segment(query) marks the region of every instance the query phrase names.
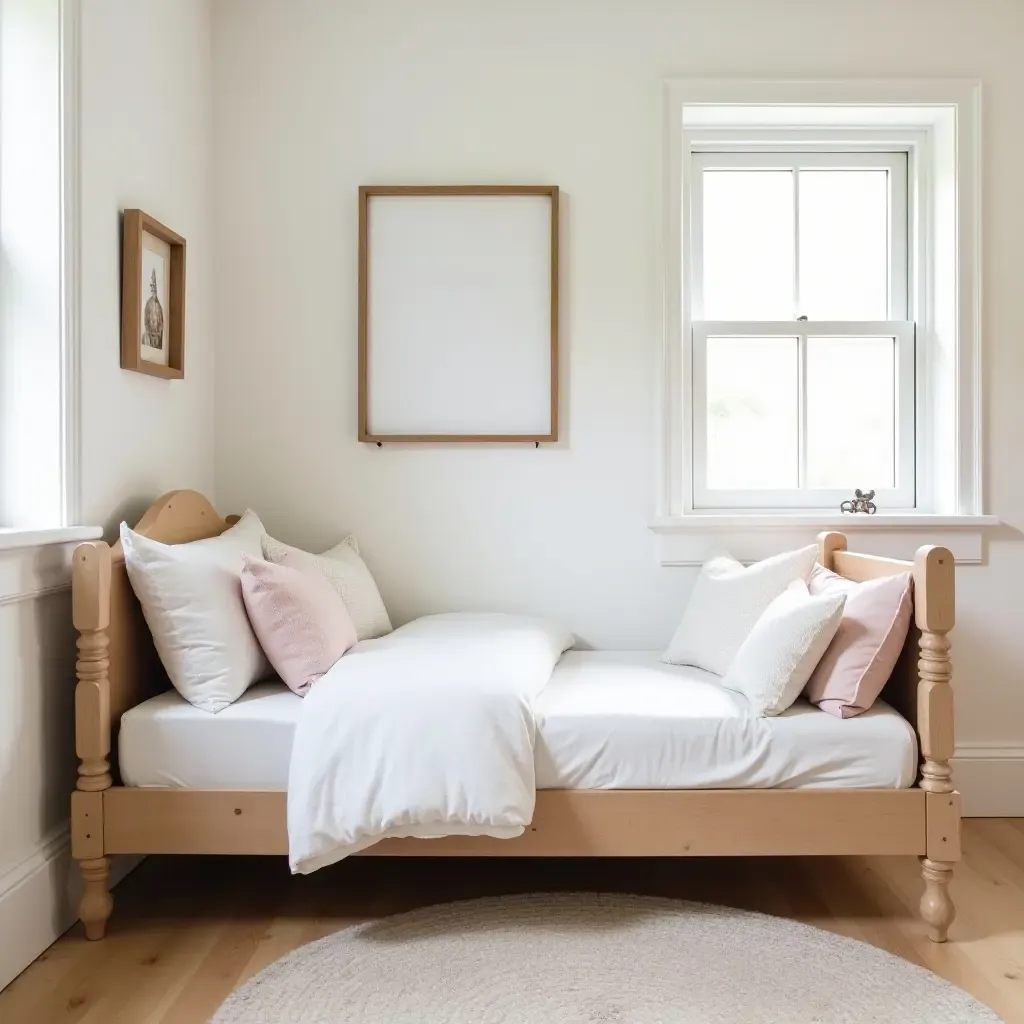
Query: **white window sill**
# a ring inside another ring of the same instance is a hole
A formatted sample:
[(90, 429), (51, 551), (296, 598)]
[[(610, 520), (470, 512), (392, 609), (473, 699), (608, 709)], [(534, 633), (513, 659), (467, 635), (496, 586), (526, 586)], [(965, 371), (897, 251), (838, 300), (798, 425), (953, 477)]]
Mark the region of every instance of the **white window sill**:
[(15, 549), (33, 548), (59, 544), (77, 543), (101, 538), (103, 534), (102, 528), (94, 526), (73, 526), (42, 529), (22, 529), (0, 528), (0, 551)]
[(998, 517), (986, 515), (932, 515), (916, 513), (863, 515), (845, 515), (838, 513), (805, 513), (743, 514), (739, 513), (703, 514), (658, 518), (648, 526), (657, 535), (659, 562), (667, 566), (701, 565), (708, 557), (727, 552), (743, 562), (755, 561), (786, 549), (813, 542), (818, 533), (829, 530), (845, 533), (856, 538), (850, 545), (851, 549), (889, 557), (911, 559), (917, 547), (926, 544), (942, 545), (950, 549), (958, 564), (980, 564), (983, 560), (985, 531), (1000, 524)]

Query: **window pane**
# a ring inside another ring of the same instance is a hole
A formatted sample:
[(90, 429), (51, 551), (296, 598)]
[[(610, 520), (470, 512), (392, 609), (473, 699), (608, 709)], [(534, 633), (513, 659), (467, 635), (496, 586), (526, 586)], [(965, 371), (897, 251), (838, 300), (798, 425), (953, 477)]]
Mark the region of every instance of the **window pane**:
[(792, 488), (798, 486), (798, 350), (796, 338), (758, 338), (712, 337), (707, 340), (707, 488), (712, 489)]
[(882, 320), (888, 317), (889, 184), (887, 170), (800, 170), (799, 175), (799, 313), (813, 320), (869, 319)]
[(704, 320), (765, 320), (792, 319), (795, 275), (793, 172), (786, 170), (709, 170), (703, 172), (703, 192), (702, 243)]
[(874, 489), (895, 487), (896, 407), (896, 344), (893, 338), (811, 338), (807, 342), (807, 400), (806, 435), (807, 485), (812, 488)]

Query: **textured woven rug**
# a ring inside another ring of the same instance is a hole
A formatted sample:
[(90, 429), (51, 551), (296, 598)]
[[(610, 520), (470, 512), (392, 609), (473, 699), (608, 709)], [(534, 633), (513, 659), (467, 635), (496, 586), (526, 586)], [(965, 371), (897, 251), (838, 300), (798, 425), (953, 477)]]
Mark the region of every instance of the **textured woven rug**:
[(628, 896), (579, 894), (508, 897), (441, 905), (343, 930), (297, 950), (267, 968), (235, 992), (212, 1019), (217, 1024), (558, 1024), (907, 1024), (979, 1024), (1000, 1018), (967, 994), (928, 971), (864, 943), (787, 920), (706, 904)]

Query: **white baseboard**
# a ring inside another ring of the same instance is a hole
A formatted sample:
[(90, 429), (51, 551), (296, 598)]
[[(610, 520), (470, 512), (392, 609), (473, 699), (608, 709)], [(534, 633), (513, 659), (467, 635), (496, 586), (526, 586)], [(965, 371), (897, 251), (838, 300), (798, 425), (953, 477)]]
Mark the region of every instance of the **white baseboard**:
[[(71, 860), (68, 828), (65, 824), (43, 839), (29, 855), (0, 876), (0, 989), (6, 986), (77, 920), (75, 909), (80, 892), (80, 877)], [(141, 861), (141, 857), (113, 857), (111, 868), (111, 884), (116, 885)]]
[(1024, 817), (1024, 745), (983, 745), (958, 745), (953, 761), (954, 781), (963, 799), (962, 814), (967, 817)]
[(66, 826), (44, 839), (31, 854), (0, 877), (0, 988), (6, 985), (74, 922), (67, 886), (71, 861), (68, 832)]

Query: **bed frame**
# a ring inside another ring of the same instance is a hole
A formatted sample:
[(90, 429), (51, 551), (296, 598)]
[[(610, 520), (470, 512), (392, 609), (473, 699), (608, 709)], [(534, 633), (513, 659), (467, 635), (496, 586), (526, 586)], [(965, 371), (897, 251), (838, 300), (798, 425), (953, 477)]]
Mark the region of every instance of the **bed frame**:
[[(955, 912), (948, 889), (959, 851), (960, 798), (952, 782), (953, 712), (948, 632), (954, 625), (954, 560), (945, 547), (921, 547), (912, 563), (847, 552), (843, 534), (826, 532), (819, 536), (819, 562), (847, 578), (862, 581), (912, 570), (915, 582), (915, 626), (883, 696), (916, 728), (922, 760), (916, 787), (902, 790), (838, 789), (539, 791), (533, 823), (522, 837), (509, 840), (463, 837), (432, 840), (390, 839), (375, 845), (366, 854), (408, 856), (554, 856), (915, 855), (921, 858), (924, 887), (920, 910), (932, 941), (944, 942)], [(121, 543), (88, 542), (77, 547), (73, 561), (73, 618), (77, 630), (76, 747), (80, 761), (71, 817), (72, 852), (80, 867), (85, 888), (78, 909), (88, 939), (102, 939), (114, 903), (109, 891), (111, 854), (287, 854), (285, 791), (136, 788), (120, 786), (116, 763), (116, 733), (122, 713), (169, 687), (127, 577)], [(218, 535), (238, 518), (222, 518), (202, 494), (188, 490), (169, 492), (152, 505), (135, 528), (140, 534), (167, 543), (182, 543)]]

